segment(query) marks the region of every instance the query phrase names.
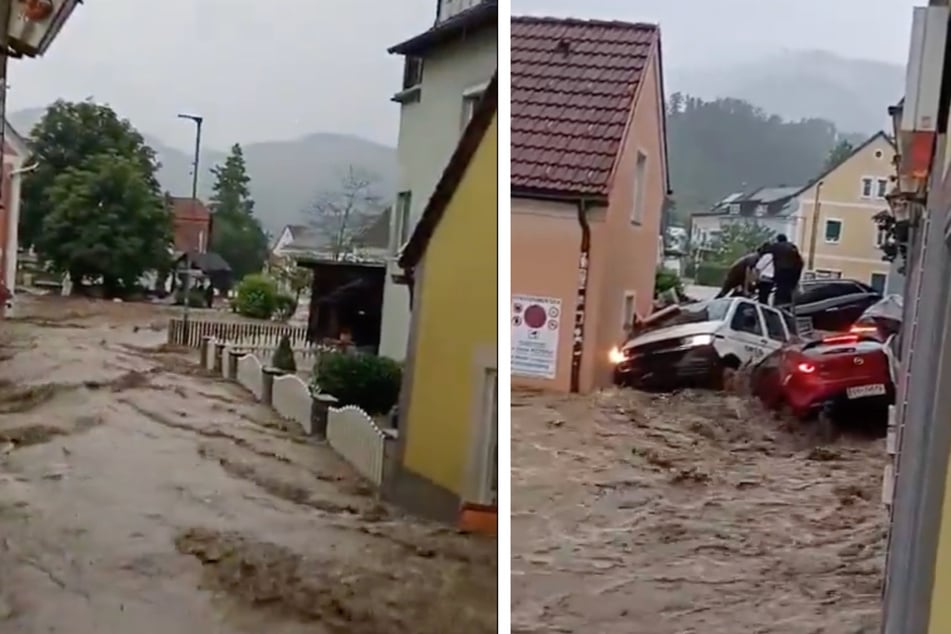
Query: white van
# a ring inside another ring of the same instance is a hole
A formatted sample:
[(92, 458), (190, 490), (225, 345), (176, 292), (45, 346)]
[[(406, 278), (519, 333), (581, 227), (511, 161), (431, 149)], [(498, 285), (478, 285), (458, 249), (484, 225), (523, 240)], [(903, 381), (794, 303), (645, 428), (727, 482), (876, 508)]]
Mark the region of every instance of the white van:
[(615, 384), (657, 389), (672, 389), (694, 385), (719, 384), (724, 368), (738, 368), (756, 363), (769, 354), (777, 350), (796, 336), (795, 320), (789, 314), (746, 298), (729, 297), (691, 304), (681, 305), (673, 316), (644, 332), (639, 333), (610, 354), (615, 366)]

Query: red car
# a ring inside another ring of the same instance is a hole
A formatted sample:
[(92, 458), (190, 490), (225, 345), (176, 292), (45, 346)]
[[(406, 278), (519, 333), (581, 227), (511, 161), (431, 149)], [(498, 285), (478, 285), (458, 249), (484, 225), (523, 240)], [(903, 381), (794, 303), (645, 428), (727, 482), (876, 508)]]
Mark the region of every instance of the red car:
[[(854, 420), (863, 426), (869, 422), (882, 422), (887, 419), (888, 406), (894, 402), (895, 388), (888, 348), (877, 337), (859, 332), (830, 336), (814, 341), (797, 343), (783, 348), (767, 357), (752, 370), (752, 392), (770, 408), (787, 409), (797, 418), (807, 418), (816, 415), (824, 415), (843, 422)], [(870, 421), (865, 419), (880, 417), (882, 421)], [(854, 419), (847, 417), (850, 413), (856, 415)], [(859, 412), (866, 416), (858, 419)]]

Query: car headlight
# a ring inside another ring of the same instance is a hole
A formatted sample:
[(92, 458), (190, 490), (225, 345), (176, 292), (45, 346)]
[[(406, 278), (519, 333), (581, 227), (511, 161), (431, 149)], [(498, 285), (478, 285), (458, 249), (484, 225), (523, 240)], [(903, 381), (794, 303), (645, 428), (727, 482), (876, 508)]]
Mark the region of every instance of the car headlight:
[(617, 365), (623, 362), (626, 358), (623, 352), (616, 346), (610, 350), (608, 355), (610, 363)]
[(686, 337), (682, 340), (682, 345), (686, 347), (692, 347), (703, 346), (711, 344), (713, 340), (713, 336), (708, 334), (703, 334)]

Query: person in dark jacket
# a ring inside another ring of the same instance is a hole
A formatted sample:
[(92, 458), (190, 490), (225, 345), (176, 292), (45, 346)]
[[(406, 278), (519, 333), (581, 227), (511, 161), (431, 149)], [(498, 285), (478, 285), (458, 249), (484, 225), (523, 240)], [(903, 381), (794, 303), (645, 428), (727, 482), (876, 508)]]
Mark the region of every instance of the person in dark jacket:
[(794, 291), (798, 287), (804, 264), (803, 260), (796, 246), (788, 241), (787, 237), (783, 234), (779, 234), (774, 242), (770, 244), (766, 252), (772, 255), (774, 271), (774, 286), (775, 290), (774, 301), (774, 306), (787, 306), (792, 304)]
[(720, 291), (716, 297), (718, 299), (726, 296), (734, 291), (739, 291), (745, 294), (749, 293), (754, 269), (757, 262), (762, 255), (758, 252), (753, 252), (742, 257), (732, 264), (727, 273)]

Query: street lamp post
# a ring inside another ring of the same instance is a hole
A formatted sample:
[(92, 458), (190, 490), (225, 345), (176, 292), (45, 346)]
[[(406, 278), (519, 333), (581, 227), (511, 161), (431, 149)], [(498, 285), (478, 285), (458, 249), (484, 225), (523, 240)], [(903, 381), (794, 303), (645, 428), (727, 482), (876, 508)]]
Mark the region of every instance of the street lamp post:
[[(200, 160), (201, 138), (203, 119), (201, 116), (186, 114), (178, 114), (179, 118), (193, 121), (196, 126), (195, 147), (193, 163), (192, 196), (192, 207), (193, 211), (197, 208), (198, 196), (198, 176)], [(189, 256), (186, 250), (185, 257), (185, 275), (183, 299), (183, 335), (184, 339), (183, 343), (187, 344), (189, 333), (189, 310), (192, 272), (189, 261)]]

